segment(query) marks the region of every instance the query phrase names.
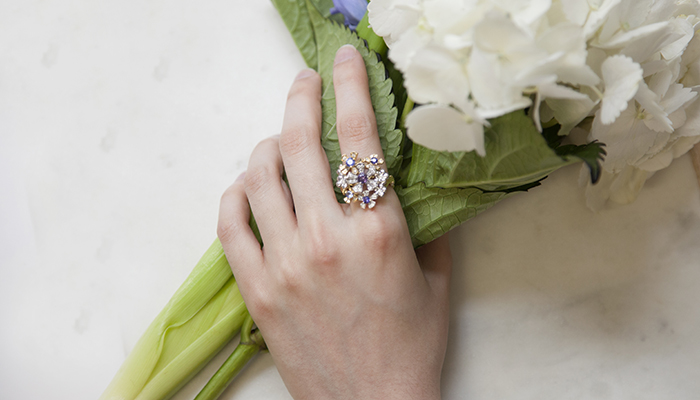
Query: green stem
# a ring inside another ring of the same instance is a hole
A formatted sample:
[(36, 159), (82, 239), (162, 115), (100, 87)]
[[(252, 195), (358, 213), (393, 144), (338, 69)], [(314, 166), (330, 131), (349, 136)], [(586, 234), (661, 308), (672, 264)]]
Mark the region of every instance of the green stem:
[(387, 54), (388, 48), (385, 42), (382, 37), (378, 36), (369, 26), (368, 17), (368, 12), (366, 12), (364, 16), (357, 26), (356, 31), (357, 35), (361, 38), (367, 41), (368, 48), (373, 51), (374, 51), (382, 57), (382, 59), (386, 58)]
[(258, 354), (260, 350), (265, 349), (264, 339), (257, 328), (253, 329), (253, 321), (249, 314), (242, 325), (240, 342), (234, 351), (196, 397), (195, 400), (214, 400), (218, 398), (253, 357)]
[(400, 123), (401, 128), (404, 129), (406, 128), (406, 120), (408, 115), (412, 110), (413, 109), (415, 104), (413, 100), (409, 97), (407, 95), (405, 104), (402, 113)]

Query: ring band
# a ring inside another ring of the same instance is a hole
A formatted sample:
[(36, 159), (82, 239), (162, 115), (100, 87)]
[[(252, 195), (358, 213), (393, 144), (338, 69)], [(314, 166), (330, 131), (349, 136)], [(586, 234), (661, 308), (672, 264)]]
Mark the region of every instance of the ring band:
[(385, 171), (381, 167), (384, 163), (383, 159), (374, 154), (363, 159), (358, 157), (358, 152), (351, 152), (349, 156), (343, 153), (341, 163), (338, 168), (337, 175), (336, 186), (340, 188), (345, 202), (349, 204), (352, 202), (359, 202), (362, 209), (371, 209), (375, 207), (377, 200), (385, 194), (387, 187), (393, 185), (393, 178)]

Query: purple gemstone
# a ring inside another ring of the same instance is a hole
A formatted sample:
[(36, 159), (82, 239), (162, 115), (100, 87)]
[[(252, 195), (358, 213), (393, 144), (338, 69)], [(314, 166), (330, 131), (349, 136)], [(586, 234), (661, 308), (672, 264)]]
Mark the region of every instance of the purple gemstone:
[(355, 164), (355, 160), (351, 158), (348, 158), (346, 161), (346, 165), (350, 167), (354, 166)]
[(359, 173), (357, 177), (358, 177), (359, 182), (366, 184), (368, 181), (368, 179), (365, 173), (361, 172), (362, 173)]
[(368, 196), (364, 196), (363, 199), (362, 199), (365, 204), (369, 204), (370, 202), (370, 198)]

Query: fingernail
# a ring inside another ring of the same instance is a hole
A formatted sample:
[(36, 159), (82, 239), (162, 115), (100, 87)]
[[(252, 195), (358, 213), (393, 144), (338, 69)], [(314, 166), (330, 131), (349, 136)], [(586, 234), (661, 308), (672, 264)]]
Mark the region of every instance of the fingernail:
[(346, 44), (339, 49), (336, 54), (335, 61), (335, 65), (342, 63), (355, 57), (358, 53), (354, 46), (349, 44)]
[(306, 69), (299, 72), (296, 77), (295, 80), (299, 80), (313, 76), (315, 73), (316, 72), (312, 69)]
[(238, 182), (243, 180), (246, 174), (246, 171), (244, 171), (236, 178), (235, 182)]

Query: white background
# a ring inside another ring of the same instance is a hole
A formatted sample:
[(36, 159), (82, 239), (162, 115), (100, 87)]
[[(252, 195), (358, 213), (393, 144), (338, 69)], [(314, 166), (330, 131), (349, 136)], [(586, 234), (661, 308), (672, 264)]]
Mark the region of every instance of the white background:
[[(277, 13), (268, 1), (5, 0), (0, 2), (0, 399), (95, 399), (104, 389), (132, 346), (214, 239), (219, 195), (247, 165), (247, 157), (259, 139), (278, 133), (287, 89), (303, 62)], [(585, 208), (576, 166), (557, 172), (530, 193), (509, 199), (453, 232), (451, 239), (456, 262), (452, 290), (451, 331), (443, 381), (444, 399), (696, 399), (700, 390), (700, 195), (689, 158), (684, 157), (651, 179), (634, 205), (610, 208), (595, 214)], [(289, 399), (268, 354), (260, 356), (224, 394), (225, 399)], [(210, 366), (175, 398), (191, 399), (217, 365)]]

